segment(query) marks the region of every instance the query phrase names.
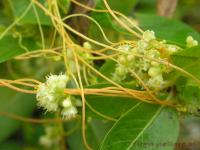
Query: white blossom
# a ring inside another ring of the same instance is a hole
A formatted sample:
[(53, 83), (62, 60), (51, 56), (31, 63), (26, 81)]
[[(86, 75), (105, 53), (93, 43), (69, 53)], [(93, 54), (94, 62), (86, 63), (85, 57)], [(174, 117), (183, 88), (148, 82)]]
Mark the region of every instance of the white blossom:
[(42, 135), (39, 139), (39, 143), (43, 146), (48, 148), (52, 146), (52, 142), (50, 138), (44, 135), (43, 137)]
[(150, 30), (148, 30), (143, 33), (143, 37), (144, 41), (148, 42), (155, 39), (156, 38), (155, 35), (154, 31)]
[(126, 44), (119, 46), (118, 49), (124, 51), (129, 51), (131, 47), (130, 45)]
[(64, 120), (65, 119), (69, 119), (75, 117), (78, 112), (76, 108), (77, 107), (71, 106), (69, 107), (63, 108), (62, 112), (61, 113), (61, 114)]
[[(130, 72), (135, 72), (148, 87), (152, 89), (161, 88), (166, 82), (163, 78), (164, 73), (167, 73), (169, 70), (166, 69), (164, 64), (158, 62), (155, 60), (161, 60), (169, 57), (169, 55), (182, 49), (176, 45), (170, 44), (166, 44), (168, 43), (164, 40), (160, 41), (156, 39), (154, 31), (150, 30), (146, 30), (143, 34), (141, 39), (137, 41), (133, 44), (125, 44), (118, 47), (119, 50), (122, 50), (128, 52), (126, 53), (119, 53), (117, 60), (118, 63), (116, 65), (115, 71), (112, 75), (112, 80), (117, 81), (115, 82), (120, 82), (124, 80), (130, 80), (130, 75), (134, 75)], [(192, 41), (190, 38), (190, 42)], [(193, 44), (195, 43), (193, 40)]]
[(88, 49), (92, 49), (92, 47), (90, 43), (88, 42), (84, 42), (83, 45), (84, 48)]
[(149, 79), (147, 83), (147, 85), (151, 88), (161, 88), (164, 84), (166, 82), (164, 82), (162, 74), (161, 74), (159, 75), (158, 75)]
[(198, 45), (198, 41), (194, 40), (192, 36), (188, 36), (186, 39), (186, 45), (188, 48), (193, 47)]
[(71, 103), (70, 97), (67, 97), (67, 98), (63, 100), (62, 105), (64, 108), (71, 107), (72, 105), (72, 101)]
[(161, 68), (159, 66), (157, 67), (151, 67), (148, 71), (149, 76), (154, 77), (159, 76), (157, 75), (162, 74)]
[(59, 145), (60, 138), (59, 131), (58, 132), (59, 128), (56, 126), (49, 126), (45, 127), (45, 134), (40, 137), (39, 139), (39, 143), (43, 146), (49, 149), (49, 148), (54, 147)]
[(58, 109), (59, 105), (59, 101), (61, 101), (64, 95), (64, 90), (68, 80), (68, 77), (65, 75), (59, 74), (61, 75), (51, 75), (47, 77), (46, 83), (43, 83), (38, 86), (37, 94), (36, 95), (38, 106), (42, 107), (48, 111), (56, 111)]

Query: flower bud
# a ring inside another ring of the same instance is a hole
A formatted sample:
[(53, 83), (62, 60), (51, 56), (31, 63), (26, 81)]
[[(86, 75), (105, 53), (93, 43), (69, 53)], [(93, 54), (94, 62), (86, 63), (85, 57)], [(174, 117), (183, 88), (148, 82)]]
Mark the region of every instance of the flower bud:
[(68, 98), (64, 99), (62, 103), (62, 106), (65, 108), (72, 106), (71, 100), (68, 96)]
[(192, 36), (188, 36), (186, 39), (186, 45), (188, 48), (193, 47), (198, 45), (198, 41), (194, 40)]
[(148, 72), (148, 75), (152, 77), (154, 77), (162, 73), (160, 67), (151, 67)]
[(143, 33), (143, 37), (144, 41), (148, 42), (155, 39), (155, 35), (154, 31), (148, 30)]
[(64, 108), (63, 109), (61, 113), (62, 117), (65, 119), (69, 119), (75, 117), (75, 116), (78, 112), (76, 108), (77, 107), (71, 106), (70, 107)]
[(84, 42), (83, 45), (84, 48), (88, 49), (92, 49), (92, 47), (90, 43), (88, 42)]
[(120, 64), (126, 64), (127, 62), (126, 58), (123, 56), (119, 56), (118, 60)]

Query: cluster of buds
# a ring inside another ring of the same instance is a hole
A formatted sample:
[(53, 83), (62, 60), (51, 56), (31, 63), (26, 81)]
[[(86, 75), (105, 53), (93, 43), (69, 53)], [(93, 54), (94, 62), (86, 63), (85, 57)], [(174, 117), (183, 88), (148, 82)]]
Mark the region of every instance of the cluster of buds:
[(64, 93), (64, 89), (65, 89), (67, 84), (70, 78), (65, 75), (61, 74), (59, 75), (51, 75), (46, 78), (46, 82), (45, 83), (41, 83), (38, 87), (37, 95), (36, 95), (38, 106), (44, 108), (46, 111), (51, 112), (56, 112), (60, 110), (61, 110), (62, 117), (65, 119), (68, 119), (75, 116), (77, 114), (77, 110), (75, 106), (74, 106), (72, 102), (72, 98)]
[(49, 148), (47, 149), (54, 147), (52, 148), (59, 147), (60, 136), (59, 132), (59, 128), (56, 126), (48, 126), (46, 127), (45, 128), (45, 134), (40, 137), (39, 139), (39, 143), (43, 146), (47, 148)]
[[(83, 47), (84, 48), (87, 50), (82, 50), (77, 47), (74, 51), (73, 53), (73, 50), (69, 48), (67, 50), (67, 60), (68, 60), (67, 62), (71, 72), (74, 73), (78, 72), (77, 71), (77, 69), (75, 59), (74, 53), (83, 59), (85, 61), (90, 64), (92, 64), (91, 58), (92, 56), (89, 51), (90, 49), (91, 51), (92, 47), (90, 43), (88, 42), (84, 42)], [(79, 64), (79, 68), (80, 70), (82, 69), (82, 65)]]
[(198, 45), (198, 41), (194, 40), (192, 36), (188, 36), (186, 39), (186, 46), (189, 48), (193, 47)]
[[(132, 74), (131, 72), (135, 72), (144, 82), (148, 87), (152, 89), (159, 88), (159, 89), (163, 87), (166, 83), (163, 78), (163, 74), (169, 70), (164, 66), (164, 65), (157, 62), (155, 60), (167, 59), (169, 55), (180, 50), (181, 48), (175, 45), (167, 44), (166, 41), (160, 41), (156, 40), (155, 33), (152, 31), (146, 30), (143, 34), (143, 38), (138, 41), (134, 44), (125, 44), (118, 47), (119, 51), (123, 51), (128, 53), (121, 53), (117, 59), (119, 63), (116, 66), (115, 72), (113, 74), (113, 80), (117, 82), (119, 82), (128, 78), (129, 73)], [(142, 57), (138, 57), (137, 55), (144, 56)]]

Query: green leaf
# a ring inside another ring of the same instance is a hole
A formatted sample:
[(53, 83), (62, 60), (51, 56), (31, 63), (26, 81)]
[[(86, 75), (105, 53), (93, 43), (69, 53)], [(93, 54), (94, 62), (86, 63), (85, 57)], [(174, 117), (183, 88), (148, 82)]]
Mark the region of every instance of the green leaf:
[(139, 26), (144, 30), (150, 29), (155, 31), (156, 37), (161, 38), (159, 39), (164, 39), (168, 41), (173, 42), (180, 44), (185, 45), (185, 40), (189, 35), (193, 36), (193, 38), (199, 41), (200, 41), (200, 34), (196, 31), (187, 25), (177, 20), (167, 18), (158, 16), (145, 14), (137, 14), (136, 17), (139, 21)]
[[(38, 21), (36, 17), (36, 13), (34, 11), (33, 6), (35, 7), (37, 14), (39, 18), (41, 26), (42, 25), (52, 25), (52, 23), (50, 17), (45, 14), (44, 11), (39, 8), (34, 4), (33, 5), (27, 13), (22, 19), (20, 22), (20, 23), (27, 24), (38, 24)], [(27, 8), (29, 5), (31, 1), (29, 0), (22, 0), (15, 2), (17, 1), (12, 0), (13, 12), (13, 13), (15, 17), (16, 18), (20, 17)], [(44, 4), (45, 2), (46, 1), (42, 0), (42, 3), (41, 1), (39, 2)]]
[(70, 0), (58, 0), (58, 4), (60, 8), (64, 14), (67, 14), (70, 8)]
[[(111, 0), (107, 1), (107, 2), (113, 11), (114, 10), (115, 10), (127, 15), (129, 15), (131, 13), (138, 2), (138, 0), (128, 0), (118, 1), (114, 0)], [(96, 4), (96, 7), (105, 7), (103, 0), (95, 0)]]
[(14, 38), (10, 36), (5, 36), (4, 38), (0, 40), (0, 63), (1, 63), (10, 59), (13, 58), (13, 57), (25, 52), (25, 50), (20, 47), (19, 44), (19, 40), (16, 38)]
[[(103, 96), (91, 95), (87, 95), (86, 98), (87, 102), (97, 111), (101, 113), (110, 117), (118, 118), (119, 117), (128, 110), (138, 103), (139, 102), (135, 99), (133, 98), (121, 97)], [(87, 107), (86, 111), (87, 115), (88, 116), (92, 117), (99, 118), (99, 116), (93, 112)], [(109, 84), (98, 84), (96, 85), (90, 86), (90, 88), (100, 88), (113, 86)], [(126, 87), (129, 88), (133, 86), (130, 84), (124, 84), (123, 87)]]
[[(178, 135), (178, 121), (177, 116), (174, 111), (170, 109), (155, 105), (146, 104), (141, 102), (134, 106), (117, 121), (108, 133), (105, 138), (101, 146), (101, 150), (155, 150), (153, 149), (160, 150), (173, 150), (174, 146), (169, 143), (175, 143), (177, 139)], [(164, 146), (163, 144), (169, 144)]]
[(9, 142), (1, 143), (0, 145), (0, 149), (3, 150), (22, 150), (23, 149), (22, 144), (12, 141), (7, 141)]
[[(194, 80), (182, 73), (177, 71), (173, 71), (170, 76), (175, 80), (175, 83), (177, 91), (177, 99), (178, 97), (180, 103), (184, 105), (188, 110), (188, 112), (192, 113), (193, 114), (199, 115), (200, 99), (200, 85)], [(200, 75), (199, 71), (200, 67), (200, 46), (195, 46), (197, 47), (188, 48), (183, 50), (176, 53), (171, 56), (171, 59), (176, 66), (178, 66), (191, 74), (198, 79), (200, 79)]]
[(199, 111), (200, 105), (200, 86), (193, 81), (188, 79), (188, 78), (181, 76), (180, 76), (175, 83), (176, 87), (176, 96), (179, 103), (183, 105), (183, 107), (187, 109), (188, 113), (190, 113), (194, 115), (198, 115), (199, 117), (200, 113)]
[[(133, 106), (137, 104), (139, 102), (132, 98), (117, 97), (101, 96), (87, 96), (86, 99), (91, 106), (97, 111), (101, 113), (110, 117), (118, 118), (119, 117)], [(87, 110), (87, 114), (88, 116), (97, 117), (97, 115), (90, 111), (88, 107)]]
[[(131, 34), (127, 32), (123, 28), (118, 25), (118, 24), (109, 13), (105, 13), (93, 12), (91, 13), (91, 17), (95, 19), (101, 26), (106, 34), (109, 38), (110, 40), (114, 41), (118, 40), (120, 34), (113, 32), (113, 29), (118, 32), (124, 34)], [(136, 5), (138, 1), (139, 0), (124, 0), (123, 2), (121, 1), (109, 0), (108, 2), (111, 8), (112, 9), (120, 12), (128, 16), (130, 16), (131, 13)], [(103, 39), (102, 35), (100, 32), (99, 28), (97, 28), (97, 26), (93, 24), (90, 24), (90, 26), (89, 33), (92, 38), (97, 39), (99, 40), (97, 41), (101, 41), (105, 42)], [(105, 6), (102, 0), (96, 0), (96, 9), (105, 9)]]
[[(116, 66), (116, 62), (115, 62), (112, 60), (107, 60), (100, 69), (100, 72), (106, 76), (106, 77), (111, 78), (112, 78), (112, 74), (114, 73)], [(106, 80), (100, 77), (98, 78), (99, 82), (105, 81), (103, 80)]]
[(198, 58), (200, 58), (200, 46), (194, 46), (196, 47), (187, 48), (178, 52), (175, 53), (171, 56), (177, 56), (188, 57), (192, 57), (193, 59)]
[[(15, 38), (9, 35), (10, 36), (5, 36), (1, 39), (0, 40), (0, 63), (4, 62), (11, 59), (16, 56), (26, 52), (27, 50), (31, 50), (38, 49), (38, 47), (36, 43), (37, 42), (32, 39), (34, 38), (24, 38), (22, 42), (21, 40), (21, 43), (20, 43), (19, 38)], [(23, 46), (21, 45), (20, 44), (23, 44)], [(26, 49), (24, 48), (25, 46), (26, 48)]]
[[(110, 128), (112, 127), (113, 123), (108, 121), (95, 119), (91, 118), (89, 120), (88, 118), (86, 125), (86, 129), (87, 141), (88, 141), (90, 146), (95, 150), (98, 149), (98, 148), (104, 137)], [(70, 131), (69, 132), (74, 129), (75, 126), (76, 130), (71, 134), (67, 136), (67, 145), (68, 145), (70, 150), (86, 150), (86, 148), (85, 148), (82, 140), (81, 129), (81, 120), (78, 120), (74, 121), (68, 122), (64, 124), (65, 126), (66, 131)], [(76, 127), (78, 122), (79, 122), (79, 126), (77, 127)]]
[[(16, 92), (5, 88), (0, 88), (0, 96), (1, 94), (0, 103), (0, 111), (8, 112), (19, 115), (26, 116), (30, 115), (30, 114), (33, 110), (35, 106), (35, 97), (32, 95), (25, 94), (19, 93)], [(18, 121), (7, 117), (1, 114), (0, 119), (1, 128), (0, 129), (0, 142), (4, 141), (7, 138), (15, 132), (20, 125), (22, 123)]]
[[(189, 26), (177, 20), (171, 19), (169, 19), (164, 17), (153, 15), (139, 13), (137, 14), (136, 14), (135, 18), (139, 23), (140, 28), (144, 30), (154, 30), (157, 38), (166, 40), (172, 43), (174, 43), (180, 45), (185, 46), (185, 41), (187, 37), (187, 36), (191, 35), (192, 36), (197, 40), (200, 41), (200, 34)], [(131, 35), (131, 34), (124, 30), (121, 30), (122, 27), (121, 27), (115, 23), (114, 22), (107, 14), (94, 13), (93, 12), (92, 17), (97, 20), (104, 29), (113, 29), (117, 31), (117, 32), (121, 32), (121, 34), (126, 34)], [(101, 37), (97, 32), (99, 32), (100, 31), (93, 27), (90, 29), (93, 30), (89, 33), (93, 33), (91, 32), (94, 31), (94, 34), (92, 34), (93, 37), (99, 39), (98, 37), (100, 36)], [(105, 33), (109, 33), (109, 30), (108, 32)], [(100, 18), (103, 17), (103, 19)]]
[(95, 149), (99, 149), (101, 143), (104, 137), (109, 130), (112, 126), (113, 124), (113, 122), (111, 122), (103, 120), (93, 119), (89, 119), (87, 125), (87, 138), (92, 148), (93, 147)]
[(148, 14), (156, 14), (157, 12), (156, 7), (155, 9), (157, 2), (157, 0), (140, 0), (138, 4), (138, 7), (136, 8), (136, 12), (142, 12)]
[[(199, 73), (200, 65), (200, 60), (199, 62), (200, 56), (200, 46), (195, 46), (197, 47), (188, 48), (176, 53), (171, 56), (171, 57), (173, 64), (180, 67), (186, 71), (187, 71), (199, 79), (200, 79), (200, 71)], [(181, 75), (185, 76), (183, 73), (182, 75), (179, 71), (178, 75), (180, 76)]]

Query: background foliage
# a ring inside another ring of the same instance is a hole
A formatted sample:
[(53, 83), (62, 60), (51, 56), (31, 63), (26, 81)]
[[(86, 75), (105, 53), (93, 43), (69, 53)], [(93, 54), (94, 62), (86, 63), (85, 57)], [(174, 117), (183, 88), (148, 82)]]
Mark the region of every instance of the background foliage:
[[(189, 128), (188, 133), (193, 128), (198, 131), (200, 130), (198, 126), (200, 122), (198, 118), (189, 116), (184, 118), (173, 109), (157, 105), (152, 105), (127, 98), (99, 96), (88, 96), (86, 98), (89, 104), (98, 111), (117, 120), (116, 122), (108, 121), (95, 114), (87, 108), (87, 135), (88, 140), (94, 149), (108, 150), (121, 150), (125, 149), (140, 150), (146, 150), (155, 149), (160, 150), (187, 149), (199, 148), (199, 135), (182, 132), (185, 128)], [(38, 24), (38, 19), (40, 20), (40, 24), (45, 32), (45, 46), (48, 48), (53, 36), (53, 26), (49, 17), (41, 10), (35, 6), (35, 11), (33, 7), (28, 10), (30, 2), (29, 0), (22, 0), (18, 1), (10, 0), (4, 0), (0, 2), (0, 64), (0, 78), (12, 79), (16, 79), (20, 77), (32, 77), (44, 81), (46, 75), (50, 73), (59, 73), (63, 68), (62, 64), (57, 64), (46, 58), (42, 59), (38, 58), (32, 60), (18, 61), (11, 59), (20, 54), (37, 49), (41, 49), (42, 46)], [(174, 43), (181, 46), (185, 45), (185, 38), (190, 35), (200, 42), (200, 28), (199, 23), (200, 17), (198, 12), (200, 4), (198, 0), (189, 1), (185, 0), (180, 1), (173, 19), (159, 16), (156, 15), (156, 0), (125, 0), (123, 1), (109, 0), (111, 8), (123, 13), (132, 19), (143, 29), (151, 29), (156, 32), (156, 36), (160, 39), (166, 39), (169, 43)], [(1, 114), (0, 119), (0, 149), (13, 150), (24, 149), (28, 150), (39, 149), (43, 149), (38, 143), (38, 139), (44, 132), (44, 126), (21, 122), (7, 117)], [(0, 110), (28, 117), (37, 117), (46, 118), (41, 110), (36, 108), (35, 100), (35, 96), (18, 93), (6, 88), (0, 87)], [(177, 96), (184, 100), (182, 103), (195, 107), (199, 106), (200, 95), (199, 86), (189, 79), (177, 72), (173, 72), (171, 78), (176, 80), (176, 86), (178, 90)], [(174, 64), (185, 69), (196, 77), (200, 79), (199, 65), (200, 51), (200, 46), (186, 49), (173, 55), (171, 58)], [(130, 34), (120, 27), (116, 23), (108, 14), (104, 13), (89, 12), (90, 16), (98, 21), (111, 40), (118, 41), (124, 38), (130, 39)], [(66, 137), (68, 150), (81, 150), (85, 149), (82, 143), (80, 121), (81, 120), (64, 123), (64, 126), (67, 131), (74, 127), (79, 122), (79, 125), (74, 132)], [(100, 32), (94, 24), (90, 23), (86, 34), (95, 39), (104, 42)], [(75, 6), (67, 0), (59, 0), (61, 13), (66, 14), (73, 12)], [(109, 75), (114, 67), (112, 62), (107, 61), (104, 63), (100, 62), (99, 68), (103, 74)], [(4, 36), (2, 35), (9, 25), (18, 19), (27, 11), (28, 11), (21, 20)], [(95, 8), (104, 8), (102, 0), (94, 0)], [(187, 143), (182, 147), (174, 145), (178, 141)], [(108, 83), (101, 83), (92, 87), (104, 87)], [(196, 142), (188, 146), (187, 141), (189, 136), (191, 141)], [(69, 24), (73, 25), (73, 19)], [(51, 117), (51, 113), (46, 115)], [(163, 146), (166, 142), (167, 146)]]

